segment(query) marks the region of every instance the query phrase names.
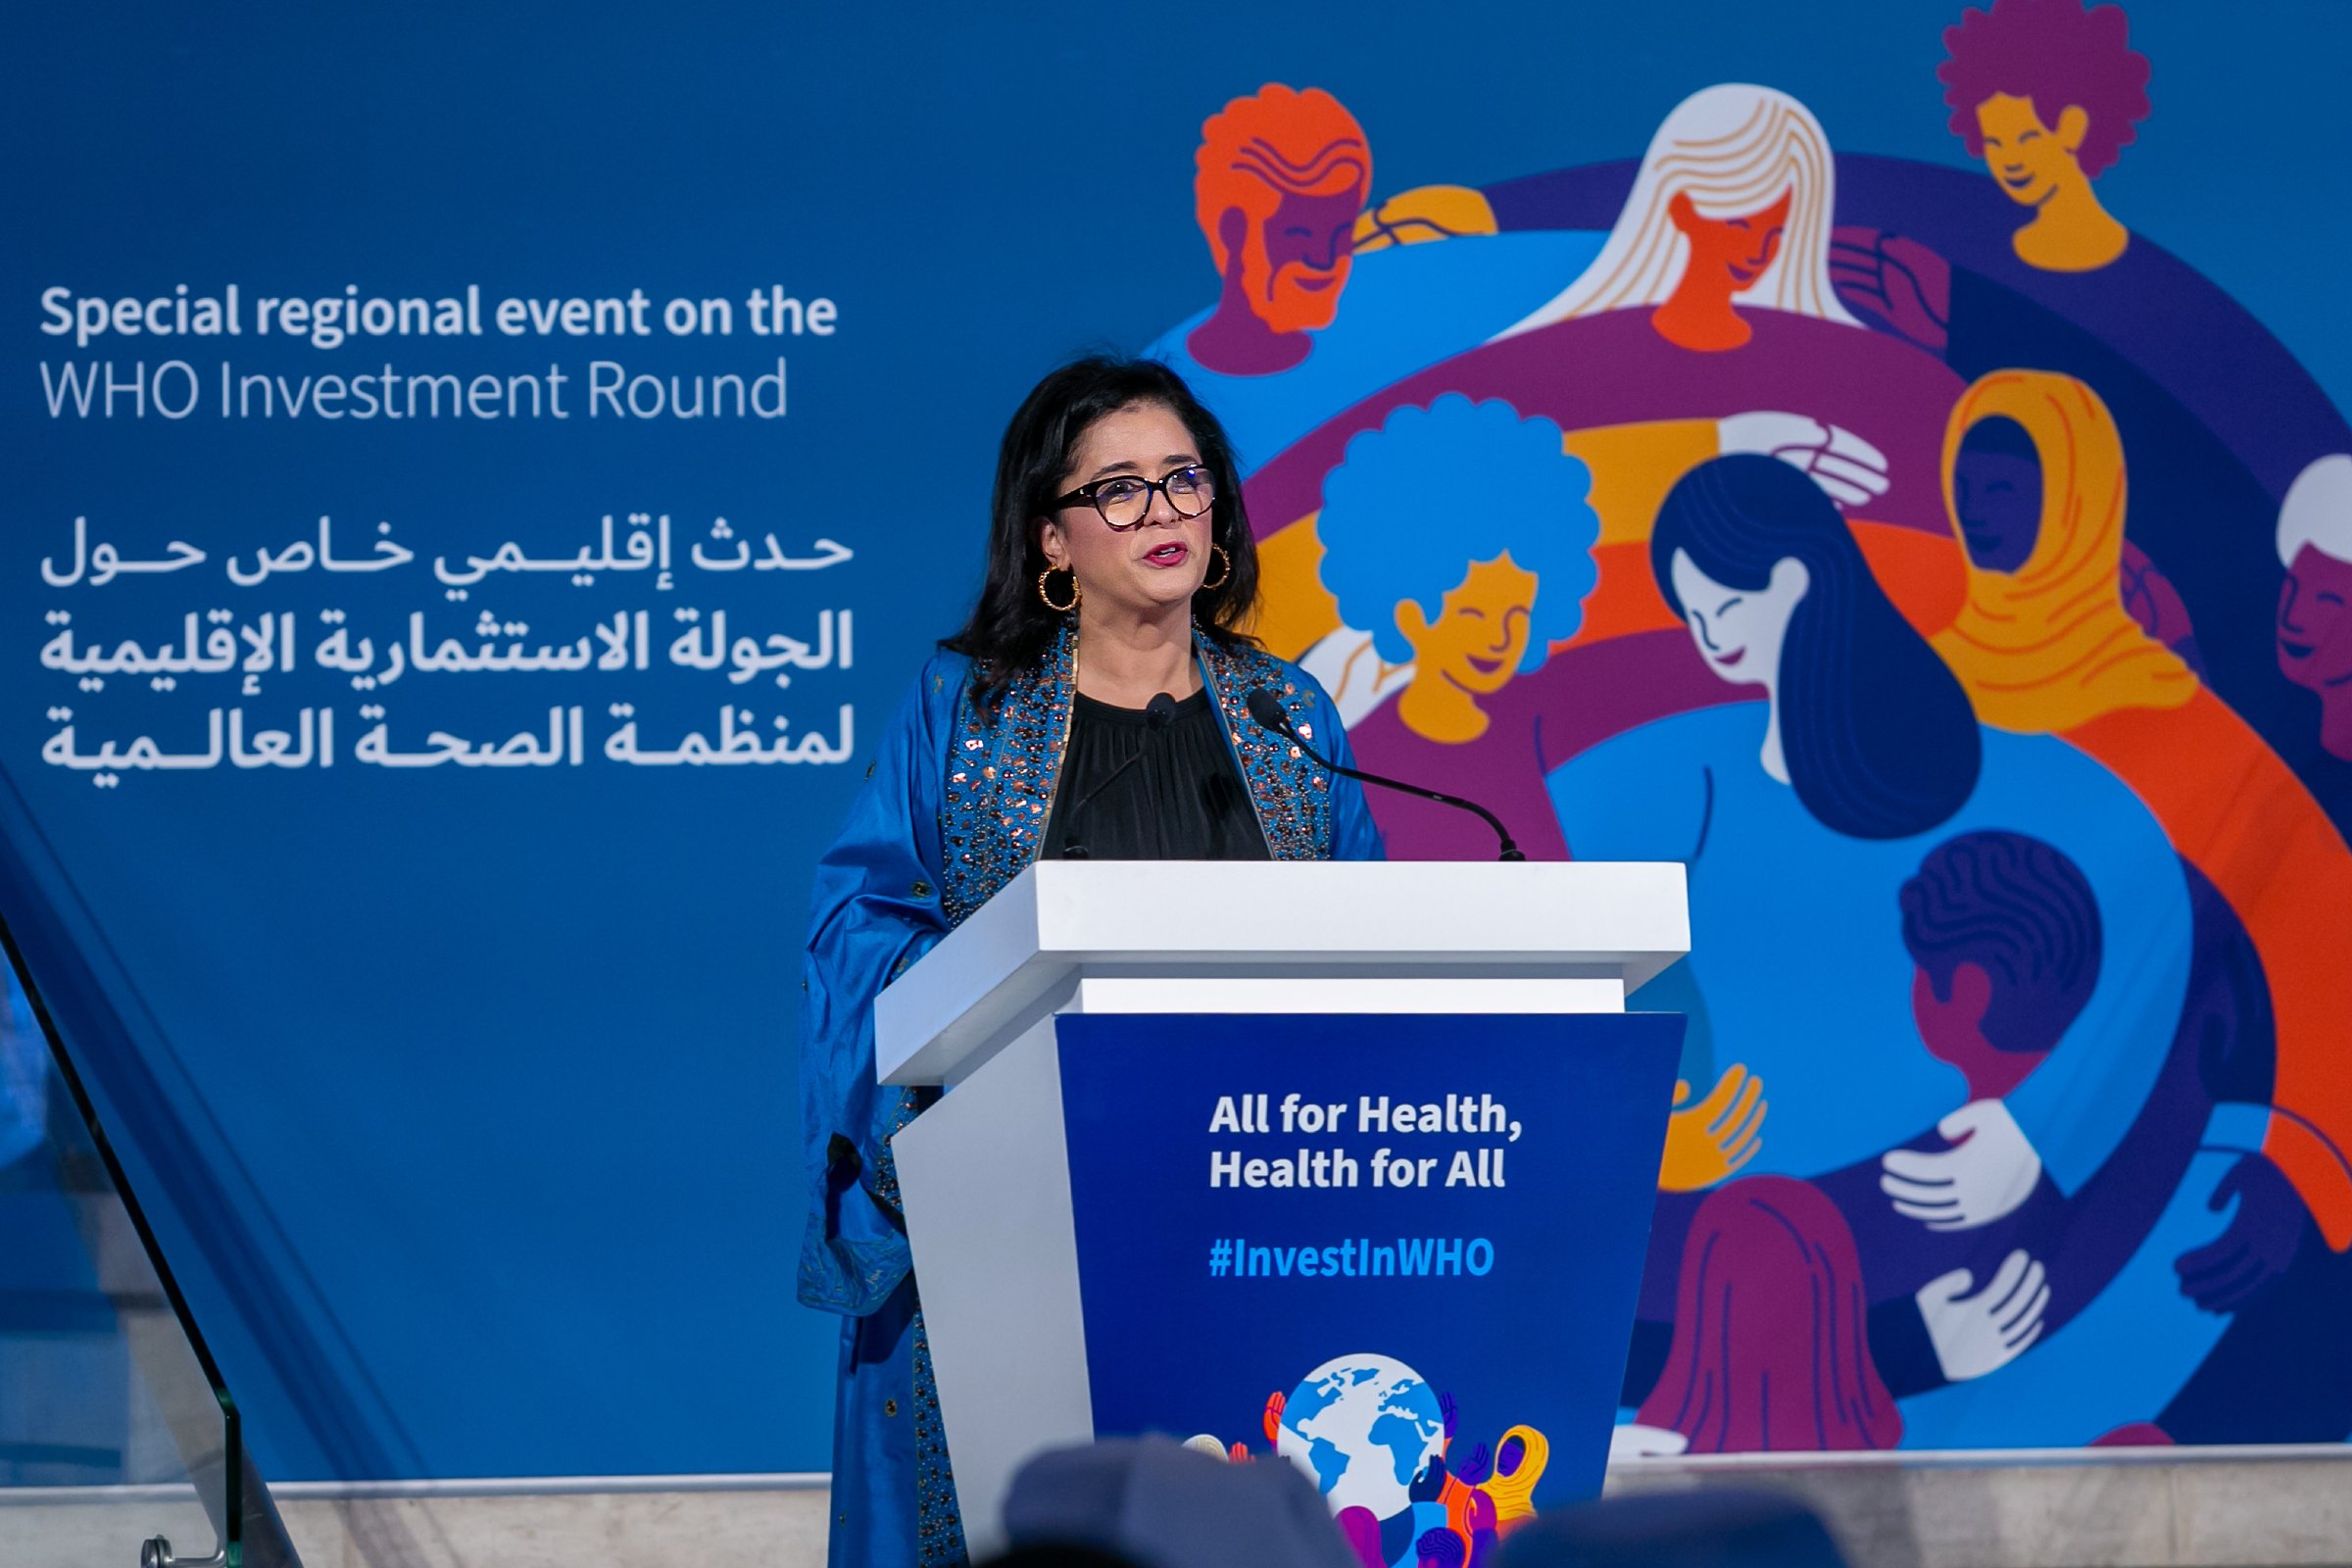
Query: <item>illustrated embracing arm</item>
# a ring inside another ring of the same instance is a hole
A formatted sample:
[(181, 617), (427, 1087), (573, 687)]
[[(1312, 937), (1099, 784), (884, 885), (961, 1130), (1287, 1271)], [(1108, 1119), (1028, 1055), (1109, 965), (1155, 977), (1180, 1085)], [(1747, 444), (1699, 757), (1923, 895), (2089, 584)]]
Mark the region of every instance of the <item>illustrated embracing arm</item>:
[(1761, 1131), (1769, 1106), (1762, 1097), (1762, 1083), (1743, 1064), (1734, 1063), (1722, 1073), (1713, 1090), (1694, 1106), (1689, 1104), (1693, 1087), (1687, 1079), (1676, 1082), (1658, 1186), (1668, 1192), (1697, 1192), (1729, 1178), (1753, 1158), (1762, 1147)]
[(1993, 1223), (2022, 1205), (2044, 1174), (2069, 1197), (2106, 1163), (2145, 1105), (2180, 1022), (2194, 936), (2188, 882), (2164, 829), (2129, 784), (2082, 751), (2042, 736), (2003, 737), (1988, 753), (1979, 798), (1990, 809), (2015, 812), (2019, 827), (2043, 832), (2080, 866), (2096, 899), (2102, 930), (2102, 963), (2090, 998), (2044, 1062), (2005, 1098), (1969, 1101), (1938, 1122), (1943, 1151), (1891, 1150), (1884, 1157), (1881, 1187), (1898, 1212), (1937, 1231), (1963, 1231)]
[[(2277, 1023), (2277, 1061), (2272, 1111), (2231, 1108), (2226, 1124), (2208, 1132), (2207, 1146), (2256, 1151), (2290, 1183), (2334, 1251), (2352, 1250), (2352, 1056), (2342, 1047), (2342, 978), (2352, 940), (2352, 850), (2306, 786), (2247, 723), (2210, 692), (2202, 691), (2163, 726), (2127, 711), (2103, 716), (2067, 735), (2147, 797), (2182, 855), (2211, 878), (2242, 922), (2260, 957)], [(2247, 1216), (2274, 1184), (2258, 1181), (2244, 1192)]]
[(2040, 800), (2062, 807), (2076, 829), (2067, 839), (2051, 839), (2081, 866), (2096, 898), (2104, 931), (2102, 971), (2089, 1002), (2047, 1059), (2005, 1099), (2002, 1116), (1984, 1116), (1962, 1136), (1997, 1150), (2012, 1123), (2062, 1193), (2072, 1195), (2106, 1162), (2145, 1105), (2181, 1017), (2194, 936), (2188, 882), (2165, 831), (2131, 788), (2088, 757), (2071, 748), (2051, 748), (2036, 787)]
[(1643, 542), (1668, 491), (1690, 468), (1721, 454), (1757, 453), (1775, 457), (1807, 473), (1841, 508), (1866, 507), (1889, 489), (1888, 460), (1879, 449), (1853, 432), (1802, 414), (1758, 410), (1715, 419), (1665, 420), (1582, 428), (1566, 433), (1564, 450), (1585, 461), (1593, 477), (1590, 502), (1602, 520), (1602, 542)]
[(1909, 1297), (1895, 1298), (1868, 1309), (1867, 1332), (1871, 1354), (1889, 1392), (1900, 1398), (1987, 1375), (2017, 1359), (2041, 1338), (2052, 1294), (2044, 1264), (2023, 1249), (2007, 1251), (1981, 1287), (1976, 1272), (1963, 1266), (1936, 1277)]
[(855, 1316), (870, 1313), (894, 1291), (911, 1266), (887, 1141), (913, 1114), (913, 1092), (876, 1083), (872, 1009), (876, 996), (947, 933), (940, 893), (942, 858), (938, 820), (945, 748), (964, 668), (960, 661), (935, 657), (887, 726), (867, 777), (839, 835), (818, 863), (814, 880), (800, 1018), (800, 1079), (808, 1214), (798, 1270), (798, 1298), (808, 1305)]

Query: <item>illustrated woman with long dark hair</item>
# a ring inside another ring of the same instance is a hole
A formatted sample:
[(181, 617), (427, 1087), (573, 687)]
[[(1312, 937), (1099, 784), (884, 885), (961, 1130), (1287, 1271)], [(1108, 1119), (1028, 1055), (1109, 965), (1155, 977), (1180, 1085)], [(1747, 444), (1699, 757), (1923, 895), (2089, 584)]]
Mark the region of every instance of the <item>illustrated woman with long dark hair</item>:
[[(1690, 865), (1694, 948), (1689, 970), (1715, 1058), (1700, 1082), (1737, 1062), (1761, 1079), (1769, 1109), (1750, 1170), (1811, 1176), (1869, 1159), (1945, 1126), (1955, 1217), (1984, 1225), (2016, 1207), (2043, 1170), (2070, 1193), (2112, 1153), (2156, 1078), (2183, 1000), (2191, 925), (2184, 876), (2156, 819), (2116, 776), (2064, 743), (1982, 727), (1959, 679), (1886, 598), (1835, 507), (1804, 475), (1770, 458), (1731, 455), (1699, 466), (1676, 484), (1661, 509), (1649, 544), (1656, 582), (1711, 673), (1756, 697), (1652, 721), (1591, 748), (1551, 774), (1551, 795), (1573, 853), (1584, 858), (1675, 858)], [(2049, 1062), (2003, 1101), (1967, 1102), (1956, 1073), (1916, 1048), (1911, 964), (1888, 909), (1932, 844), (1980, 827), (2028, 833), (2056, 847), (2083, 870), (2118, 951), (2138, 956), (2106, 972)]]

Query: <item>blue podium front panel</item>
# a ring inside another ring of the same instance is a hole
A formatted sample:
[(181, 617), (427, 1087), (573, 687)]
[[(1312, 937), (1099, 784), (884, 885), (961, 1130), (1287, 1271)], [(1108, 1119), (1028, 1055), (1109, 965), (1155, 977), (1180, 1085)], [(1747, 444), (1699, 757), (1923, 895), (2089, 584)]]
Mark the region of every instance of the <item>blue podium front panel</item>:
[(1210, 1435), (1260, 1459), (1281, 1453), (1316, 1479), (1333, 1510), (1362, 1506), (1396, 1534), (1464, 1510), (1446, 1478), (1480, 1475), (1507, 1516), (1598, 1494), (1650, 1220), (1683, 1022), (1677, 1014), (1414, 1015), (1066, 1015), (1056, 1024), (1089, 1371), (1097, 1435)]

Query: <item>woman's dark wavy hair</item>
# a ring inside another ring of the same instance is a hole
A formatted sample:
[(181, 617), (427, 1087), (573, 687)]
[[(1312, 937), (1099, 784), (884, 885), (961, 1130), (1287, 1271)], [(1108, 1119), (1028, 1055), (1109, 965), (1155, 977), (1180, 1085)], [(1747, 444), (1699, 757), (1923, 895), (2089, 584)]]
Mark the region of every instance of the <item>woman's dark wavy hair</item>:
[(1157, 361), (1090, 357), (1062, 366), (1038, 382), (1010, 420), (1001, 445), (993, 494), (985, 579), (977, 602), (963, 628), (941, 645), (974, 660), (973, 695), (990, 708), (1014, 676), (1040, 667), (1065, 616), (1047, 608), (1037, 592), (1037, 577), (1047, 567), (1035, 525), (1070, 488), (1067, 476), (1073, 451), (1086, 430), (1102, 416), (1139, 404), (1157, 404), (1170, 410), (1186, 427), (1216, 487), (1209, 540), (1227, 552), (1231, 569), (1218, 586), (1195, 594), (1193, 612), (1204, 633), (1221, 646), (1252, 642), (1240, 628), (1256, 604), (1257, 562), (1236, 464), (1222, 425), (1173, 370)]
[(1790, 558), (1804, 564), (1810, 584), (1792, 614), (1782, 651), (1778, 690), (1784, 752), (1792, 787), (1811, 814), (1834, 830), (1864, 839), (1896, 839), (1928, 831), (1954, 815), (1976, 788), (1983, 745), (1973, 709), (1959, 680), (1887, 600), (1832, 501), (1804, 473), (1773, 457), (1742, 453), (1702, 463), (1677, 482), (1662, 505), (1651, 538), (1651, 562), (1658, 588), (1679, 617), (1686, 612), (1673, 587), (1671, 564), (1678, 549), (1714, 581), (1744, 591), (1763, 590), (1777, 562)]

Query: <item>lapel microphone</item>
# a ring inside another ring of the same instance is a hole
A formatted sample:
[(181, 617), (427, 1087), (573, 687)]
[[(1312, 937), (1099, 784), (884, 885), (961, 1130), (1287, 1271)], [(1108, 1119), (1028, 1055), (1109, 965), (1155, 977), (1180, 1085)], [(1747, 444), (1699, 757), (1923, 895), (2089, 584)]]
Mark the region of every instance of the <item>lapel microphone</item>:
[(1145, 738), (1137, 750), (1115, 767), (1071, 808), (1061, 855), (1061, 858), (1083, 860), (1091, 858), (1078, 833), (1083, 812), (1125, 772), (1157, 747), (1159, 737), (1174, 720), (1177, 701), (1165, 691), (1154, 695), (1146, 706)]
[(1270, 688), (1258, 687), (1249, 693), (1246, 700), (1250, 715), (1265, 728), (1289, 739), (1316, 762), (1336, 773), (1475, 813), (1495, 832), (1498, 842), (1498, 861), (1524, 861), (1526, 858), (1495, 814), (1474, 802), (1405, 782), (1340, 765), (1319, 753), (1298, 734), (1288, 713)]

